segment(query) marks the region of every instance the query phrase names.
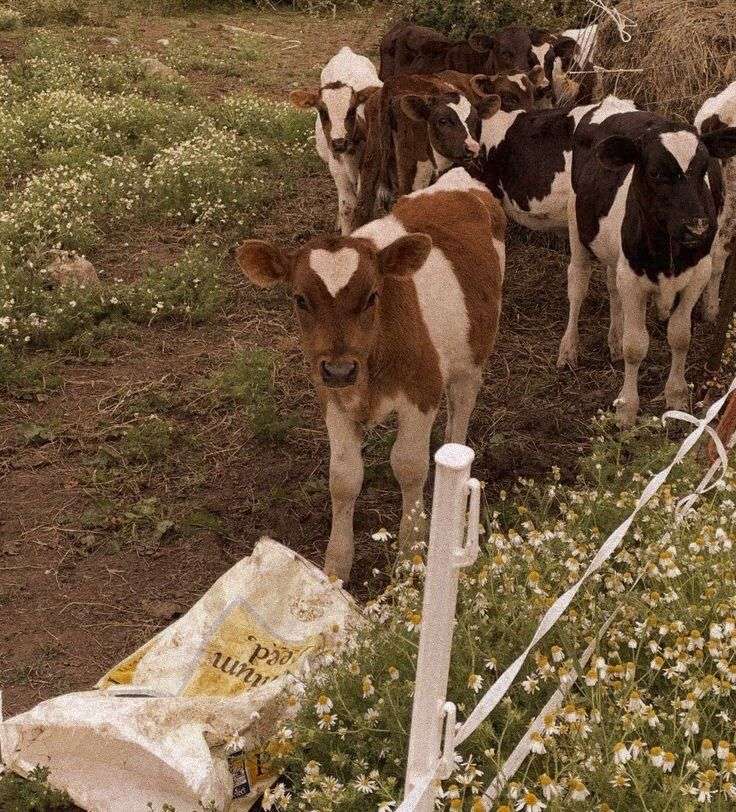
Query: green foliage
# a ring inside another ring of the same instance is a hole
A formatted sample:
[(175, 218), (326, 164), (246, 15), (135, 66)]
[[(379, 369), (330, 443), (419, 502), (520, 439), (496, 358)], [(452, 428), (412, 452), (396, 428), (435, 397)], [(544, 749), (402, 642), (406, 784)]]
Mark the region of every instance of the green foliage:
[(89, 8), (88, 0), (23, 0), (22, 5), (19, 3), (24, 22), (29, 25), (39, 26), (53, 24), (75, 25), (83, 22), (87, 19)]
[[(283, 104), (274, 104), (246, 95), (217, 104), (196, 100), (179, 82), (146, 76), (134, 51), (106, 57), (73, 47), (56, 34), (41, 32), (28, 41), (23, 57), (8, 71), (0, 65), (0, 313), (0, 354), (73, 342), (78, 349), (89, 348), (115, 324), (124, 321), (148, 324), (167, 318), (197, 323), (215, 316), (227, 296), (220, 280), (221, 257), (201, 248), (195, 235), (179, 260), (164, 267), (142, 269), (134, 283), (108, 277), (100, 268), (102, 285), (55, 285), (47, 269), (55, 250), (92, 256), (105, 242), (127, 230), (167, 221), (176, 226), (207, 226), (210, 244), (221, 245), (215, 229), (247, 232), (267, 201), (276, 196), (294, 173), (295, 160), (306, 162), (312, 118)], [(13, 365), (0, 360), (0, 380), (12, 389)]]
[(254, 435), (259, 439), (271, 441), (281, 441), (295, 424), (295, 419), (284, 412), (274, 381), (278, 357), (273, 353), (264, 349), (240, 352), (212, 381), (214, 388), (223, 400), (240, 405), (245, 408)]
[[(96, 331), (105, 323), (118, 323), (123, 320), (145, 324), (170, 320), (197, 323), (209, 320), (220, 312), (228, 295), (221, 281), (220, 261), (208, 251), (194, 246), (179, 260), (162, 268), (150, 268), (137, 282), (129, 283), (113, 279), (105, 287), (68, 284), (61, 287), (49, 287), (45, 273), (30, 266), (19, 267), (0, 265), (0, 291), (5, 290), (7, 297), (0, 311), (0, 352), (18, 351), (23, 348), (54, 347), (63, 341), (87, 331)], [(3, 366), (0, 362), (0, 381), (3, 381)], [(8, 370), (13, 370), (12, 364), (7, 363)]]
[(19, 356), (7, 349), (0, 350), (0, 391), (3, 395), (21, 400), (36, 400), (43, 401), (48, 399), (49, 395), (59, 390), (61, 386), (61, 378), (56, 374), (50, 374), (45, 363), (38, 359), (30, 359), (24, 356)]
[(175, 443), (177, 438), (174, 425), (171, 421), (163, 420), (153, 415), (150, 418), (128, 429), (123, 436), (120, 449), (125, 458), (134, 463), (145, 463), (149, 465), (165, 460)]
[(394, 0), (392, 7), (393, 16), (398, 19), (405, 18), (420, 24), (434, 28), (453, 37), (462, 38), (477, 30), (492, 32), (502, 27), (514, 24), (525, 24), (548, 28), (556, 31), (575, 26), (583, 21), (590, 8), (587, 0), (499, 0), (493, 3), (483, 3), (478, 0), (451, 0), (439, 4), (433, 0)]
[(23, 18), (20, 12), (2, 5), (0, 8), (0, 31), (8, 31), (13, 30), (21, 26), (23, 21)]
[[(487, 720), (460, 748), (453, 774), (442, 784), (444, 808), (478, 812), (478, 796), (493, 779), (505, 758), (554, 691), (569, 682), (580, 655), (612, 612), (614, 621), (560, 709), (546, 718), (533, 751), (494, 809), (540, 809), (537, 799), (553, 812), (598, 809), (680, 809), (685, 798), (710, 800), (712, 809), (725, 810), (733, 803), (736, 760), (731, 712), (736, 688), (736, 575), (731, 564), (735, 521), (736, 474), (729, 472), (722, 486), (701, 499), (696, 513), (685, 522), (674, 520), (678, 499), (697, 486), (703, 467), (689, 458), (641, 512), (618, 552), (581, 590), (575, 602), (536, 650), (512, 689)], [(548, 483), (522, 482), (487, 509), (485, 541), (476, 564), (461, 574), (448, 696), (457, 704), (460, 720), (466, 717), (493, 680), (517, 657), (551, 602), (579, 578), (604, 539), (632, 510), (651, 473), (674, 455), (675, 446), (663, 437), (660, 421), (652, 420), (621, 437), (608, 417), (594, 422), (593, 450), (575, 487), (561, 486), (556, 470)], [(413, 558), (400, 564), (388, 589), (366, 607), (367, 623), (337, 662), (328, 663), (307, 688), (299, 718), (286, 724), (275, 745), (288, 769), (291, 791), (276, 790), (270, 800), (276, 809), (375, 812), (401, 797), (414, 683), (424, 568), (424, 541), (418, 541)]]
[(0, 775), (0, 808), (5, 812), (61, 812), (74, 808), (68, 795), (50, 788), (47, 783), (48, 769), (38, 767), (30, 773), (28, 779), (24, 779), (12, 773)]
[(179, 36), (172, 43), (163, 56), (163, 61), (170, 67), (178, 72), (197, 71), (205, 71), (212, 74), (219, 74), (225, 76), (243, 76), (246, 63), (253, 63), (261, 58), (262, 53), (255, 42), (251, 41), (238, 47), (233, 46), (225, 50), (210, 43), (203, 43), (192, 38)]

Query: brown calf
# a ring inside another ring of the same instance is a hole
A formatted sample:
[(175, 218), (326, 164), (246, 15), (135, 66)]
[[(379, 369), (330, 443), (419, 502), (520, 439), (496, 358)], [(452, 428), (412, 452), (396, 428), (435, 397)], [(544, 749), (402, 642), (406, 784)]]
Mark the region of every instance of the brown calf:
[(532, 51), (532, 34), (537, 38), (543, 33), (521, 26), (510, 26), (492, 35), (475, 33), (466, 41), (453, 41), (433, 29), (402, 21), (393, 26), (381, 39), (379, 76), (383, 82), (400, 74), (430, 74), (448, 70), (474, 74), (479, 73), (493, 74), (504, 71), (526, 72), (537, 63)]
[(437, 74), (437, 78), (447, 82), (468, 98), (473, 106), (479, 107), (487, 97), (495, 95), (500, 98), (500, 109), (507, 113), (518, 109), (530, 111), (534, 106), (538, 89), (548, 85), (543, 67), (537, 66), (527, 73), (503, 73), (492, 75), (478, 74), (474, 75), (447, 70)]
[(347, 580), (353, 560), (353, 513), (363, 480), (362, 441), (365, 428), (383, 422), (390, 413), (398, 414), (398, 432), (391, 454), (391, 466), (403, 492), (402, 538), (411, 530), (410, 515), (421, 501), (429, 464), (430, 434), (444, 391), (448, 399), (447, 441), (463, 443), (482, 377), (483, 366), (494, 345), (499, 320), (504, 263), (505, 216), (499, 204), (482, 184), (471, 179), (464, 169), (455, 169), (443, 176), (434, 186), (399, 199), (391, 215), (372, 222), (349, 237), (320, 237), (291, 253), (259, 240), (246, 241), (237, 251), (239, 266), (251, 280), (264, 287), (283, 281), (292, 291), (302, 344), (323, 408), (330, 441), (330, 488), (332, 503), (332, 528), (326, 555), (325, 571)]
[(485, 97), (476, 108), (454, 86), (435, 77), (425, 76), (399, 76), (388, 81), (370, 99), (365, 108), (367, 133), (364, 154), (360, 170), (360, 189), (353, 226), (362, 226), (372, 218), (379, 193), (393, 192), (402, 195), (428, 186), (438, 174), (455, 164), (468, 162), (479, 154), (478, 139), (481, 119), (493, 115), (499, 108), (500, 100), (494, 96)]

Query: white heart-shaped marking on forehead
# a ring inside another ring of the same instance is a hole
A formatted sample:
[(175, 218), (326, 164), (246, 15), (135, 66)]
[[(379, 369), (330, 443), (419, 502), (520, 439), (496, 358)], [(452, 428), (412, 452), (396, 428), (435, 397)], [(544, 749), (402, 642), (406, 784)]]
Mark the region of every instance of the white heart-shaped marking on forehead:
[(331, 127), (331, 136), (333, 139), (342, 138), (347, 134), (346, 121), (353, 95), (353, 91), (351, 87), (346, 85), (336, 88), (323, 88), (321, 92), (322, 99), (327, 109)]
[(334, 252), (323, 249), (314, 249), (310, 251), (309, 263), (312, 270), (322, 281), (333, 298), (348, 284), (359, 265), (359, 254), (354, 248), (344, 247)]
[(698, 138), (692, 133), (685, 131), (676, 131), (664, 133), (660, 135), (660, 141), (667, 151), (673, 156), (684, 173), (688, 170), (690, 164), (696, 153), (699, 142)]

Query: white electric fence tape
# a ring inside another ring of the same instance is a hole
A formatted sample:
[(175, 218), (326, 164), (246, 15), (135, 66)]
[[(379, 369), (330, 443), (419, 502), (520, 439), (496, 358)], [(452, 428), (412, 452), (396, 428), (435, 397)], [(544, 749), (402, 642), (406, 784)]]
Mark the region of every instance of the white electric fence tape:
[[(694, 492), (680, 501), (676, 509), (678, 516), (684, 514), (700, 496), (718, 485), (718, 481), (710, 484), (719, 467), (725, 473), (727, 466), (726, 448), (709, 424), (718, 415), (730, 394), (736, 390), (736, 378), (734, 378), (725, 394), (710, 406), (703, 419), (699, 419), (681, 411), (667, 411), (661, 420), (674, 419), (694, 424), (695, 428), (683, 441), (671, 462), (651, 479), (641, 494), (632, 513), (613, 531), (599, 549), (581, 578), (571, 587), (548, 609), (524, 652), (512, 663), (489, 689), (456, 733), (454, 744), (459, 745), (469, 737), (488, 716), (507, 693), (534, 646), (544, 637), (569, 606), (586, 580), (602, 566), (618, 547), (637, 515), (664, 483), (675, 466), (680, 463), (705, 432), (713, 438), (719, 458), (713, 465)], [(543, 726), (544, 717), (558, 707), (578, 676), (577, 670), (573, 670), (569, 678), (556, 691), (530, 726), (482, 797), (486, 807), (495, 799), (531, 751), (531, 736)], [(433, 769), (416, 780), (412, 790), (395, 812), (412, 812), (422, 800), (439, 773), (442, 762), (439, 758)], [(615, 610), (604, 623), (595, 639), (588, 646), (579, 660), (579, 667), (583, 668), (591, 657), (596, 645), (609, 626), (615, 615)], [(735, 445), (733, 438), (728, 446)]]
[[(554, 712), (559, 708), (578, 676), (578, 669), (572, 669), (565, 681), (553, 694), (529, 727), (499, 771), (496, 777), (485, 791), (482, 797), (484, 802), (489, 803), (495, 800), (508, 782), (512, 778), (531, 751), (531, 738), (534, 733), (543, 731), (545, 717)], [(616, 614), (614, 610), (601, 628), (597, 636), (586, 648), (579, 660), (579, 665), (581, 669), (586, 666), (598, 643), (609, 627)]]
[(609, 6), (602, 0), (588, 0), (592, 7), (599, 10), (600, 13), (608, 16), (612, 21), (618, 30), (621, 41), (627, 43), (631, 41), (633, 34), (627, 29), (637, 27), (637, 23), (629, 17), (623, 14), (615, 8)]
[[(468, 738), (487, 717), (507, 693), (534, 646), (547, 634), (571, 603), (586, 580), (603, 565), (618, 547), (639, 511), (645, 506), (666, 480), (674, 466), (678, 464), (708, 429), (708, 424), (717, 416), (728, 397), (736, 388), (735, 377), (726, 393), (708, 409), (704, 418), (699, 420), (687, 414), (687, 422), (695, 422), (696, 427), (684, 440), (670, 464), (651, 479), (640, 496), (633, 511), (607, 539), (599, 549), (581, 578), (560, 597), (546, 612), (531, 641), (523, 653), (512, 663), (489, 689), (456, 734), (455, 743), (459, 745)], [(680, 419), (684, 413), (668, 412), (663, 418), (669, 417)], [(721, 456), (721, 464), (725, 463), (725, 456)]]

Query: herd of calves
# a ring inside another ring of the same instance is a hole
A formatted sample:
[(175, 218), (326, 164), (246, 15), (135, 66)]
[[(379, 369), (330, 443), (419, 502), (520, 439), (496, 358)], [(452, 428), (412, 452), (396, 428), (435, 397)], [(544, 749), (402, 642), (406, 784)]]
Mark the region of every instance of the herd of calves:
[[(363, 481), (362, 440), (364, 430), (396, 412), (398, 431), (390, 462), (403, 494), (402, 537), (407, 535), (428, 474), (430, 433), (444, 392), (447, 396), (447, 442), (463, 443), (499, 322), (504, 271), (506, 214), (529, 229), (566, 231), (571, 242), (568, 275), (569, 321), (560, 345), (558, 366), (577, 365), (579, 312), (587, 292), (593, 258), (605, 265), (610, 299), (609, 344), (612, 360), (625, 360), (625, 381), (615, 404), (620, 425), (633, 425), (639, 408), (638, 369), (647, 352), (646, 306), (651, 293), (666, 327), (672, 358), (665, 393), (668, 408), (687, 408), (688, 392), (684, 371), (691, 334), (691, 311), (703, 293), (703, 318), (713, 321), (719, 308), (719, 285), (736, 222), (736, 141), (736, 82), (704, 104), (692, 127), (636, 108), (632, 102), (609, 96), (597, 102), (591, 30), (568, 37), (517, 26), (459, 43), (404, 21), (383, 36), (379, 73), (370, 60), (344, 47), (324, 66), (319, 87), (292, 92), (293, 104), (316, 109), (316, 148), (331, 172), (337, 190), (339, 235), (324, 235), (291, 252), (260, 240), (245, 241), (236, 254), (242, 271), (259, 286), (283, 282), (292, 292), (303, 347), (321, 400), (330, 441), (331, 534), (326, 554), (325, 571), (347, 581), (353, 560), (353, 512)], [(378, 203), (391, 212), (374, 220)]]

